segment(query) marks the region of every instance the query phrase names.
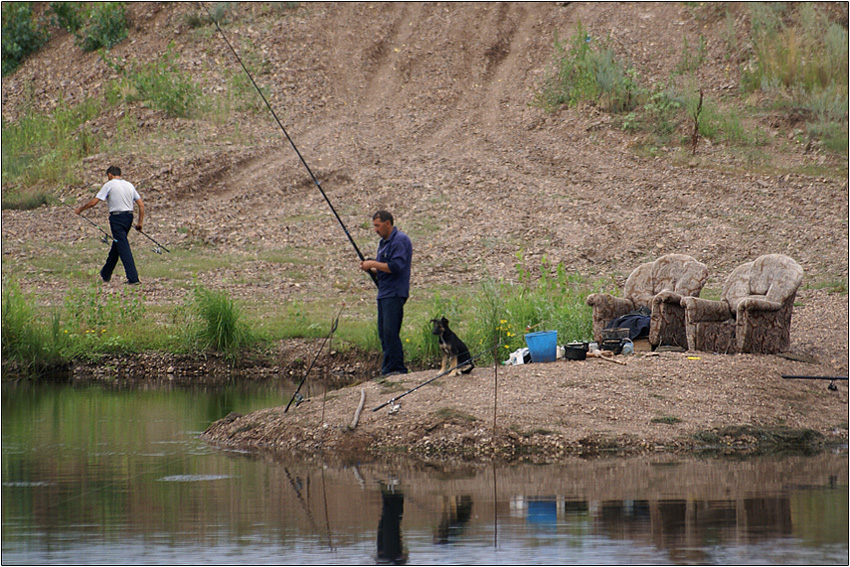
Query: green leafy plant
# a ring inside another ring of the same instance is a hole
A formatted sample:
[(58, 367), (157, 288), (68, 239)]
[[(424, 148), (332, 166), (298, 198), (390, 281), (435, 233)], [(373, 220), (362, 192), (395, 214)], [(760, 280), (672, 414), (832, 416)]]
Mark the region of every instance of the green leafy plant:
[(45, 44), (49, 37), (46, 25), (35, 20), (30, 2), (3, 2), (2, 7), (2, 75), (4, 76), (14, 71), (26, 57), (36, 52)]
[(108, 50), (127, 38), (127, 23), (125, 2), (101, 2), (85, 5), (90, 6), (84, 16), (85, 23), (76, 33), (77, 43), (82, 50), (86, 52), (95, 51), (102, 48)]
[(50, 2), (49, 7), (49, 11), (52, 15), (51, 22), (53, 25), (65, 30), (72, 34), (77, 32), (83, 26), (84, 2)]

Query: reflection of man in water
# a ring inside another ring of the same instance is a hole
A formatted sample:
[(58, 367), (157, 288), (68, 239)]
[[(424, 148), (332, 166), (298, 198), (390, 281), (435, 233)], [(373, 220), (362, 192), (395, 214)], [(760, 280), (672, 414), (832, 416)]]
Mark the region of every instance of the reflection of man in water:
[(377, 541), (377, 562), (383, 564), (392, 564), (399, 565), (407, 563), (407, 556), (403, 550), (400, 525), (403, 513), (404, 496), (392, 486), (381, 485), (382, 511), (378, 526)]

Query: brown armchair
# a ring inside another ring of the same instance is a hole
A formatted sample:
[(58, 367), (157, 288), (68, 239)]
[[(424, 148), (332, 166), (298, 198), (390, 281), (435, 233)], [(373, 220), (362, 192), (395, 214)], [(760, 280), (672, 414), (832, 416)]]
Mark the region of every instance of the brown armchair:
[(724, 286), (720, 301), (712, 301), (689, 297), (682, 298), (681, 305), (685, 310), (685, 327), (689, 349), (725, 353), (773, 353), (785, 351), (790, 345), (790, 325), (794, 299), (803, 278), (803, 269), (790, 257), (779, 254), (768, 254), (740, 266), (730, 274)]
[(609, 322), (641, 307), (651, 308), (649, 342), (653, 347), (664, 344), (687, 347), (687, 338), (684, 325), (684, 310), (680, 303), (682, 296), (698, 296), (708, 277), (708, 271), (705, 265), (690, 256), (681, 254), (670, 254), (639, 266), (629, 276), (624, 287), (622, 298), (603, 293), (591, 294), (586, 301), (592, 308), (592, 319), (594, 340), (602, 342), (602, 331)]

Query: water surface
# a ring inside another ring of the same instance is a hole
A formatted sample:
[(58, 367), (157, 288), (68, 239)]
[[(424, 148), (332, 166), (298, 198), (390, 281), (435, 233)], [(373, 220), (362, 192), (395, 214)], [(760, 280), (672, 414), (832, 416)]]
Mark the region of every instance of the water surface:
[(813, 456), (684, 458), (664, 455), (641, 458), (569, 459), (557, 465), (424, 467), (404, 463), (336, 463), (331, 456), (308, 463), (296, 455), (272, 457), (217, 449), (197, 439), (206, 426), (233, 410), (242, 413), (265, 407), (286, 405), (293, 386), (269, 383), (246, 386), (180, 388), (156, 383), (144, 386), (4, 386), (2, 398), (2, 564), (194, 564), (198, 563), (269, 564), (562, 564), (729, 563), (848, 564), (848, 458), (846, 449)]

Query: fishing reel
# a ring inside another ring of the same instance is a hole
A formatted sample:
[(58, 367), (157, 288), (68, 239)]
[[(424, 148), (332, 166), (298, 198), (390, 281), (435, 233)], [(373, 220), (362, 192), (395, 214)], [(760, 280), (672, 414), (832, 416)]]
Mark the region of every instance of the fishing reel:
[(162, 249), (158, 246), (156, 246), (152, 248), (153, 252), (160, 255), (162, 254)]
[(101, 236), (101, 242), (105, 244), (110, 244), (110, 240), (105, 234)]

